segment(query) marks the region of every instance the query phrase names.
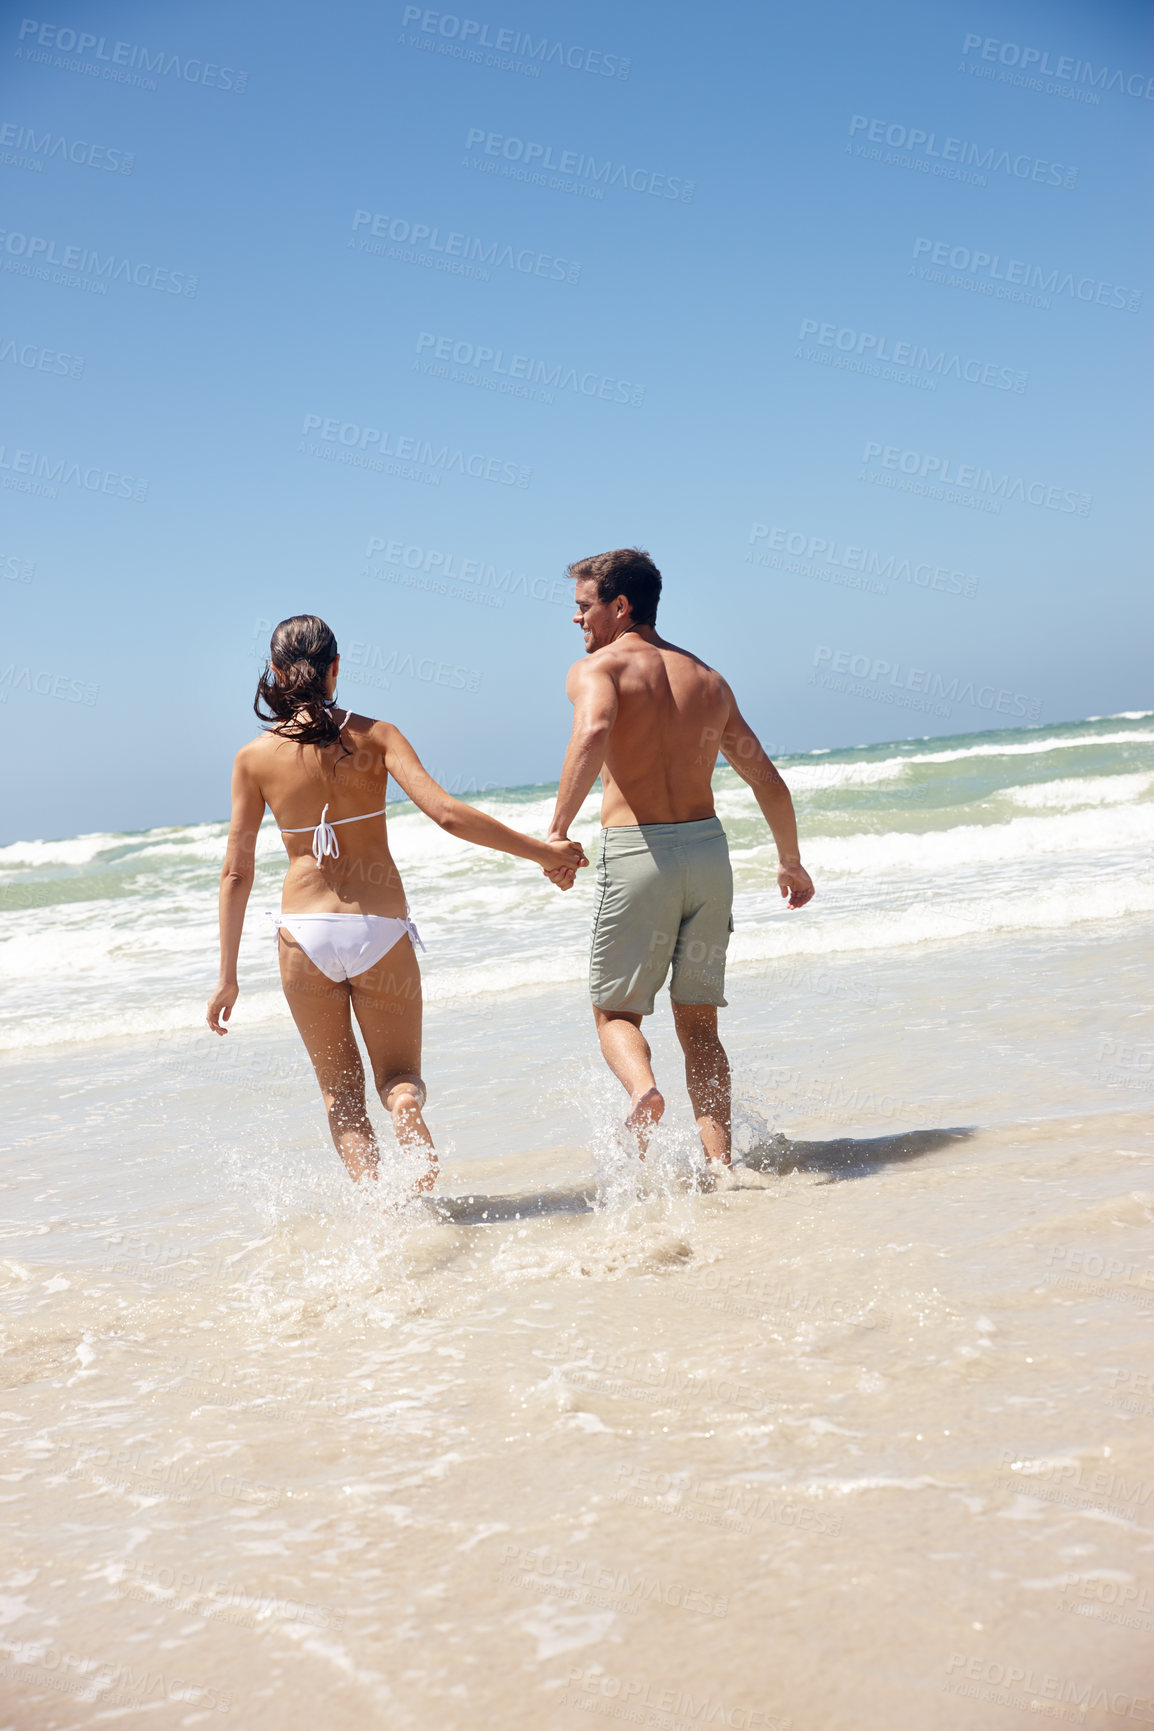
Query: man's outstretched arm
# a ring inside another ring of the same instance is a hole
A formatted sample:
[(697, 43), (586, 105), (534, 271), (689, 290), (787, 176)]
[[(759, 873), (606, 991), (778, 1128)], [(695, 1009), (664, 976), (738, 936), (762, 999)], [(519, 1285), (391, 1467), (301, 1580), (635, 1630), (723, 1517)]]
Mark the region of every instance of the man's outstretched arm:
[(734, 703), (720, 742), (720, 751), (731, 768), (750, 786), (773, 835), (779, 858), (778, 884), (790, 908), (800, 908), (811, 900), (815, 892), (812, 881), (801, 863), (795, 813), (791, 796), (784, 781)]
[(573, 727), (560, 778), (559, 790), (549, 834), (549, 840), (566, 838), (569, 828), (600, 774), (609, 737), (617, 715), (617, 691), (613, 679), (593, 662), (580, 662), (571, 667), (567, 680), (567, 693), (574, 707)]

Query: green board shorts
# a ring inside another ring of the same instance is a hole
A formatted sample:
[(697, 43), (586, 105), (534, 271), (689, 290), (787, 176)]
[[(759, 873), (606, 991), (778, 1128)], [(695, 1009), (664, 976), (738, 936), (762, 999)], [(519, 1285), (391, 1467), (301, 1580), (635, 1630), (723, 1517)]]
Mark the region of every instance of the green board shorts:
[(717, 816), (691, 822), (614, 827), (603, 830), (596, 874), (597, 887), (590, 961), (590, 990), (594, 1007), (643, 1015), (653, 1013), (656, 996), (672, 966), (670, 993), (674, 1002), (725, 1007), (724, 982), (726, 952), (732, 929), (733, 884), (726, 834)]

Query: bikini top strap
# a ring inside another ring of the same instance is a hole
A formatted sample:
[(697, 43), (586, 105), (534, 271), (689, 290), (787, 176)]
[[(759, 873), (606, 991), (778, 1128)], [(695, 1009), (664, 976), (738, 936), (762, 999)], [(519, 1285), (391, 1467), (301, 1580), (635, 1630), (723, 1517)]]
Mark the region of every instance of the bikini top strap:
[[(328, 802), (325, 803), (318, 826), (302, 826), (295, 828), (282, 828), (280, 834), (306, 833), (311, 829), (315, 836), (323, 832), (331, 832), (334, 826), (387, 815), (387, 807), (368, 813), (357, 814), (338, 820), (327, 820)], [(333, 852), (333, 848), (326, 848), (324, 852)]]
[(341, 824), (373, 818), (387, 815), (387, 807), (374, 812), (368, 813), (356, 814), (353, 816), (338, 820), (333, 820), (334, 823)]

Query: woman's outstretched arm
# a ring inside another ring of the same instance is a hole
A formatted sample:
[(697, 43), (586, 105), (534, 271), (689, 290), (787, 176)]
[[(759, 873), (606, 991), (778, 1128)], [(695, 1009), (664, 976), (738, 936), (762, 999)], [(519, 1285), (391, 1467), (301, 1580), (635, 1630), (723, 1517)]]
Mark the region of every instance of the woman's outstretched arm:
[(409, 741), (391, 723), (377, 723), (388, 772), (414, 804), (449, 834), (466, 841), (534, 861), (547, 873), (561, 869), (574, 870), (589, 864), (579, 844), (565, 840), (547, 842), (537, 840), (452, 797), (428, 774)]
[(207, 1018), (210, 1028), (219, 1035), (227, 1034), (227, 1022), (238, 996), (237, 963), (245, 913), (255, 874), (255, 855), (258, 831), (265, 812), (265, 800), (244, 761), (244, 750), (235, 759), (232, 783), (232, 814), (225, 858), (220, 879), (220, 974), (217, 988), (209, 1002)]

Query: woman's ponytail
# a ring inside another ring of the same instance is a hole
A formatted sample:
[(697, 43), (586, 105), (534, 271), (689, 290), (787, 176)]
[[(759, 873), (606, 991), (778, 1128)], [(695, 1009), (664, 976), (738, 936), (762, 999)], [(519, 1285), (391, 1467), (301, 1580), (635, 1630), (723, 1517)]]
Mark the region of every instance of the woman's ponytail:
[(329, 669), (339, 653), (335, 637), (325, 622), (316, 616), (302, 615), (283, 620), (274, 630), (270, 643), (269, 662), (258, 682), (253, 708), (259, 719), (277, 733), (300, 744), (328, 745), (340, 741), (340, 730), (325, 690)]

